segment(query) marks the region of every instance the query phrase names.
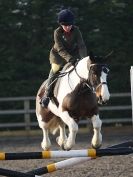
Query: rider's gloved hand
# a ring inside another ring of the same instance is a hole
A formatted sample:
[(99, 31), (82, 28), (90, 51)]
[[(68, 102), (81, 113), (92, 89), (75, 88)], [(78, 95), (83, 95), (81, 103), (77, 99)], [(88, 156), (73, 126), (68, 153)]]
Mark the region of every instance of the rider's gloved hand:
[(74, 66), (76, 62), (76, 59), (72, 58), (68, 61)]

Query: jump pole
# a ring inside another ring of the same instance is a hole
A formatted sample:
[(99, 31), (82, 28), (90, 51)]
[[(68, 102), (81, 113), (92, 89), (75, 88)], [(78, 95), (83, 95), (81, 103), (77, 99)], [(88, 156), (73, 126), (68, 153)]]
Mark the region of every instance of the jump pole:
[(40, 176), (32, 174), (28, 174), (16, 171), (12, 170), (4, 169), (5, 168), (0, 168), (0, 175), (2, 175), (8, 177), (40, 177)]
[[(50, 164), (44, 167), (33, 170), (28, 172), (28, 173), (32, 174), (41, 175), (48, 173), (49, 173), (59, 170), (68, 168), (73, 166), (76, 165), (83, 163), (90, 160), (91, 160), (95, 159), (91, 157), (75, 157), (77, 158), (72, 158), (55, 163), (51, 164)], [(133, 147), (133, 141), (128, 141), (121, 143), (110, 146), (104, 149), (110, 148), (108, 149), (110, 149), (122, 147)]]
[[(3, 175), (7, 177), (42, 177), (37, 175), (42, 175), (48, 173), (53, 172), (57, 170), (64, 169), (62, 168), (67, 168), (73, 165), (80, 164), (78, 163), (84, 162), (95, 158), (87, 157), (76, 157), (78, 158), (73, 158), (62, 161), (56, 163), (50, 164), (45, 167), (40, 168), (30, 171), (26, 173), (19, 172), (17, 171), (11, 170), (0, 168), (0, 175)], [(105, 149), (109, 148), (110, 149), (122, 147), (133, 147), (133, 141), (128, 141), (123, 143), (122, 143), (110, 146), (110, 147), (105, 148)]]
[(42, 159), (59, 158), (63, 158), (80, 157), (90, 157), (94, 158), (98, 156), (106, 156), (119, 155), (123, 155), (132, 154), (133, 152), (133, 147), (124, 147), (120, 148), (116, 148), (98, 149), (87, 149), (79, 150), (61, 151), (48, 151), (36, 152), (32, 152), (14, 153), (10, 153), (0, 152), (0, 160), (16, 160), (33, 159)]

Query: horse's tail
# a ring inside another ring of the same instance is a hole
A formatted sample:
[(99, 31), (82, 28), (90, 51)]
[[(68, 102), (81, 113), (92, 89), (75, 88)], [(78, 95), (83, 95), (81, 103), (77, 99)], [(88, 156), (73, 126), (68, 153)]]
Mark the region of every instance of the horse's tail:
[(50, 125), (48, 125), (50, 132), (51, 133), (54, 135), (58, 132), (59, 128), (60, 125), (61, 127), (62, 122), (60, 118), (54, 115), (53, 117), (48, 124)]

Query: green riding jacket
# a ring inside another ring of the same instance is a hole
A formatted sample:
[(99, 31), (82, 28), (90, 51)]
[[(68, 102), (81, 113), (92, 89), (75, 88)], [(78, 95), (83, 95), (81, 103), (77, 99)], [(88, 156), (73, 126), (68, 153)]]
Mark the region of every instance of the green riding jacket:
[(65, 63), (69, 62), (70, 59), (80, 59), (87, 56), (87, 50), (85, 44), (83, 40), (82, 35), (78, 27), (74, 25), (69, 33), (67, 33), (63, 30), (61, 26), (54, 31), (54, 45), (50, 52), (50, 58), (49, 56), (50, 62), (51, 63), (55, 63), (60, 65), (64, 65)]

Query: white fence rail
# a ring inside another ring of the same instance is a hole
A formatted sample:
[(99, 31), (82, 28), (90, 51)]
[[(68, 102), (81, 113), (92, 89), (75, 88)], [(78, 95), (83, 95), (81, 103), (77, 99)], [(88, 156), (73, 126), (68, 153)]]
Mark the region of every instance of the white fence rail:
[[(33, 122), (31, 119), (31, 114), (35, 114), (35, 109), (31, 109), (30, 102), (33, 101), (35, 102), (35, 97), (30, 96), (32, 97), (30, 97), (16, 97), (4, 98), (0, 98), (0, 103), (4, 104), (7, 102), (15, 102), (19, 101), (23, 102), (23, 108), (18, 110), (10, 110), (12, 109), (4, 110), (0, 110), (0, 122), (1, 122), (1, 117), (6, 115), (10, 115), (11, 118), (9, 119), (13, 119), (13, 116), (11, 115), (18, 115), (23, 114), (24, 116), (24, 120), (23, 122), (19, 122), (9, 123), (11, 122), (6, 123), (0, 123), (0, 128), (0, 129), (4, 128), (17, 127), (23, 127), (27, 130), (30, 130), (32, 126), (38, 126), (37, 120)], [(126, 105), (115, 105), (107, 106), (109, 105), (103, 106), (101, 106), (100, 109), (101, 113), (103, 111), (124, 111), (129, 110), (131, 113), (132, 111), (131, 100), (131, 94), (129, 93), (112, 93), (111, 96), (111, 98), (119, 99), (120, 98), (125, 98), (125, 97), (129, 99), (130, 104)], [(104, 117), (102, 117), (103, 123), (111, 124), (122, 123), (122, 124), (127, 123), (132, 123), (132, 113), (131, 114), (131, 116), (129, 113), (129, 117), (121, 118), (120, 117), (116, 118), (112, 117), (113, 118), (104, 119)], [(79, 124), (86, 124), (87, 122), (87, 120), (83, 120), (79, 122), (81, 123)]]
[(131, 66), (130, 73), (130, 79), (131, 91), (131, 95), (132, 109), (132, 126), (133, 124), (133, 66)]

